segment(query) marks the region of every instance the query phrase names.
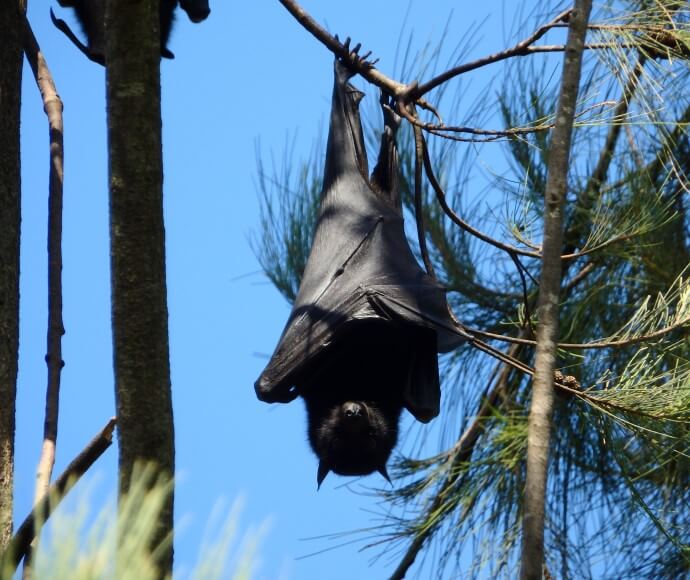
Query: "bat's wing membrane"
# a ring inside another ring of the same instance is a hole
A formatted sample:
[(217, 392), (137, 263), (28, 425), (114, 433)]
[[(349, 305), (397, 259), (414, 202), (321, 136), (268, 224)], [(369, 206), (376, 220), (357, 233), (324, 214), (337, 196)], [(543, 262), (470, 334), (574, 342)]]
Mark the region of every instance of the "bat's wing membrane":
[(418, 420), (426, 422), (438, 414), (440, 397), (437, 352), (447, 352), (464, 341), (464, 334), (450, 315), (444, 289), (419, 266), (407, 242), (398, 187), (398, 162), (394, 139), (399, 120), (390, 107), (383, 103), (385, 126), (377, 165), (369, 179), (358, 106), (363, 94), (347, 82), (353, 74), (345, 65), (336, 60), (334, 91), (320, 211), (312, 248), (292, 311), (272, 358), (255, 384), (257, 396), (266, 402), (289, 402), (299, 395), (300, 386), (317, 367), (321, 374), (336, 343), (342, 349), (345, 340), (357, 340), (357, 333), (370, 331), (372, 325), (385, 325), (394, 341), (404, 332), (413, 342), (412, 355), (398, 363), (407, 366), (407, 379), (404, 391), (405, 406)]

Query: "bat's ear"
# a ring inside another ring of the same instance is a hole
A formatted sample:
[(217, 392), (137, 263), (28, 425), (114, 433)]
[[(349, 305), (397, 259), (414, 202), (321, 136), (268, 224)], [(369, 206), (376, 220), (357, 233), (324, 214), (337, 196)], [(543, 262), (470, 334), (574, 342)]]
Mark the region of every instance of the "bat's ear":
[(378, 472), (387, 480), (390, 485), (393, 485), (391, 480), (387, 472), (387, 470), (385, 464), (384, 464), (378, 468)]
[(325, 478), (329, 474), (330, 468), (327, 462), (323, 460), (320, 460), (318, 468), (317, 477), (317, 491), (320, 487)]

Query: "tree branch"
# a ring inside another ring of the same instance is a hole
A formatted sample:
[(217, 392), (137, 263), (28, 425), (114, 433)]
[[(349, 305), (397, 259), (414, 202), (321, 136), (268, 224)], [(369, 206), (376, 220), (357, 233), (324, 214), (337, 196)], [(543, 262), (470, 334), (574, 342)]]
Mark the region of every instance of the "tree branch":
[[(402, 116), (411, 123), (421, 128), (431, 134), (451, 141), (477, 143), (495, 142), (501, 139), (512, 138), (529, 134), (550, 130), (555, 126), (553, 123), (541, 123), (536, 125), (524, 127), (514, 127), (500, 130), (496, 129), (485, 129), (467, 126), (452, 126), (446, 125), (441, 122), (437, 123), (425, 123), (414, 117), (409, 116), (409, 114), (403, 113)], [(603, 101), (593, 105), (578, 113), (576, 117), (580, 117), (593, 109), (612, 104), (610, 101)], [(448, 134), (449, 132), (464, 133), (472, 135), (482, 136), (485, 138), (469, 138)], [(615, 48), (612, 44), (609, 48)]]
[[(358, 58), (355, 50), (349, 50), (349, 40), (342, 44), (337, 37), (332, 35), (321, 26), (294, 0), (279, 0), (293, 17), (320, 42), (355, 71), (372, 84), (405, 105), (413, 102), (440, 118), (439, 114), (433, 106), (422, 98), (424, 94), (453, 77), (507, 58), (545, 52), (563, 52), (567, 47), (563, 45), (548, 45), (536, 47), (530, 45), (540, 38), (551, 28), (568, 18), (570, 11), (563, 12), (550, 22), (542, 26), (529, 37), (511, 48), (449, 70), (421, 85), (415, 82), (408, 84), (401, 83), (385, 75), (364, 59)], [(615, 48), (619, 49), (629, 47), (624, 45), (606, 43), (588, 44), (585, 48), (594, 50)], [(469, 132), (464, 128), (440, 125), (431, 125), (419, 124), (425, 129), (433, 128), (444, 131)], [(514, 135), (543, 129), (543, 127), (514, 129), (509, 132), (495, 132), (503, 135)], [(405, 107), (401, 107), (401, 113), (407, 118)]]
[(554, 376), (558, 331), (558, 310), (562, 271), (561, 266), (561, 252), (563, 236), (563, 209), (565, 203), (572, 131), (579, 88), (584, 43), (592, 0), (576, 0), (570, 20), (555, 127), (553, 131), (547, 171), (547, 180), (544, 196), (544, 225), (542, 269), (538, 300), (539, 322), (535, 358), (535, 370), (528, 426), (526, 478), (524, 498), (520, 579), (525, 580), (541, 580), (543, 574), (544, 548), (545, 501), (554, 389)]
[[(690, 325), (690, 318), (686, 318), (676, 323), (653, 332), (629, 339), (608, 341), (602, 340), (589, 343), (557, 343), (557, 348), (577, 350), (616, 348), (620, 348), (658, 339), (673, 331)], [(507, 336), (462, 326), (468, 332), (486, 338), (517, 344), (535, 346), (537, 341)]]
[(521, 249), (511, 245), (505, 244), (487, 235), (473, 227), (457, 215), (448, 204), (444, 192), (435, 176), (431, 163), (426, 142), (421, 135), (422, 148), (424, 156), (424, 166), (427, 177), (436, 194), (438, 200), (443, 210), (450, 219), (464, 230), (481, 240), (509, 253), (536, 258), (541, 258), (541, 253)]
[[(512, 256), (520, 255), (533, 258), (541, 258), (542, 254), (538, 251), (525, 250), (509, 244), (504, 243), (480, 231), (462, 219), (447, 203), (445, 193), (441, 187), (434, 173), (428, 153), (428, 148), (424, 139), (421, 137), (423, 145), (425, 171), (430, 183), (445, 214), (457, 225), (470, 234), (485, 242), (506, 252)], [(594, 247), (580, 251), (567, 253), (560, 256), (562, 260), (573, 260), (595, 252), (615, 243), (629, 239), (634, 236), (630, 235), (620, 235), (601, 243)], [(414, 128), (419, 128), (415, 124)]]
[(35, 503), (45, 495), (49, 485), (55, 460), (55, 451), (58, 427), (59, 399), (61, 369), (64, 365), (61, 353), (61, 338), (64, 333), (62, 314), (62, 248), (63, 162), (63, 105), (55, 86), (48, 66), (29, 24), (25, 18), (24, 49), (42, 98), (49, 123), (50, 151), (49, 197), (48, 252), (48, 322), (46, 362), (48, 367), (48, 383), (46, 393), (46, 399), (43, 446), (37, 472)]
[[(534, 43), (552, 28), (562, 22), (567, 22), (570, 16), (572, 10), (569, 9), (556, 16), (553, 20), (537, 29), (532, 35), (510, 48), (462, 65), (453, 68), (441, 74), (418, 86), (411, 92), (410, 97), (415, 98), (423, 95), (451, 79), (465, 73), (487, 65), (495, 63), (514, 56), (522, 56), (529, 54), (529, 50)], [(560, 50), (564, 50), (562, 46)]]
[(31, 543), (36, 536), (40, 533), (40, 529), (70, 490), (112, 443), (113, 431), (116, 425), (116, 418), (111, 418), (105, 426), (72, 461), (61, 475), (57, 478), (48, 491), (35, 505), (31, 512), (19, 527), (7, 548), (0, 557), (0, 575), (15, 569), (30, 549)]
[(322, 27), (294, 0), (280, 0), (281, 3), (303, 27), (332, 52), (368, 81), (382, 89), (388, 94), (396, 97), (408, 91), (409, 87), (388, 77), (366, 62), (353, 56), (353, 51), (349, 51), (349, 46), (340, 43), (338, 39), (330, 34)]

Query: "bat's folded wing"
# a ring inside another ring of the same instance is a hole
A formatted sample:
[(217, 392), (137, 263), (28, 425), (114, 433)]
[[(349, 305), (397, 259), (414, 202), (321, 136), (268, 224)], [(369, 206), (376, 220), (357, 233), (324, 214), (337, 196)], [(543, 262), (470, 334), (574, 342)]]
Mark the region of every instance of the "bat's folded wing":
[[(288, 402), (299, 396), (298, 386), (318, 369), (322, 373), (323, 366), (329, 364), (329, 354), (336, 348), (341, 348), (350, 340), (357, 340), (357, 336), (365, 336), (375, 327), (386, 326), (391, 341), (396, 341), (403, 332), (412, 344), (409, 357), (396, 363), (407, 368), (404, 393), (405, 407), (419, 420), (426, 423), (438, 414), (440, 401), (437, 353), (452, 350), (465, 340), (462, 332), (441, 307), (445, 304), (445, 294), (441, 287), (385, 285), (358, 286), (346, 299), (330, 308), (320, 308), (318, 304), (311, 304), (295, 310), (269, 363), (257, 381), (255, 387), (258, 398), (267, 402)], [(386, 351), (387, 344), (380, 344), (381, 351)], [(362, 361), (352, 360), (351, 365), (357, 365)]]
[(420, 268), (407, 242), (398, 187), (398, 171), (395, 133), (399, 119), (384, 103), (385, 127), (377, 166), (369, 179), (358, 108), (362, 94), (347, 82), (353, 73), (336, 61), (336, 73), (321, 206), (312, 248), (292, 311), (272, 358), (255, 384), (258, 399), (268, 402), (288, 402), (300, 395), (300, 388), (316, 371), (322, 373), (334, 356), (334, 351), (349, 353), (348, 341), (358, 341), (376, 326), (376, 336), (385, 359), (390, 362), (392, 352), (405, 353), (398, 364), (406, 366), (406, 383), (402, 388), (405, 405), (418, 420), (426, 422), (438, 414), (440, 397), (437, 352), (447, 352), (464, 341), (466, 336), (450, 314), (444, 288)]

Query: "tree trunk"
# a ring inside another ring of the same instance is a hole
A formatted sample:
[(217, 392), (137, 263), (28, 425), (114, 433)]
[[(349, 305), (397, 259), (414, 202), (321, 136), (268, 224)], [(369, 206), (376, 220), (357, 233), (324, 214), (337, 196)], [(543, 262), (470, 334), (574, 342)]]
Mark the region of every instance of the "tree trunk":
[(542, 256), (543, 262), (539, 289), (537, 341), (532, 399), (529, 417), (526, 480), (523, 508), (522, 548), (520, 577), (524, 580), (537, 580), (543, 577), (545, 502), (554, 389), (553, 385), (558, 335), (558, 311), (561, 280), (561, 254), (563, 242), (563, 208), (566, 196), (571, 137), (580, 79), (583, 49), (592, 0), (577, 0), (571, 16), (565, 55), (561, 88), (549, 156), (547, 181), (545, 186), (544, 229)]
[(18, 1), (0, 1), (0, 36), (2, 43), (0, 54), (0, 553), (10, 541), (12, 532), (15, 412), (18, 353), (19, 288), (20, 195), (20, 94), (21, 90), (23, 9)]
[[(109, 160), (112, 299), (115, 380), (120, 458), (120, 494), (127, 492), (135, 461), (155, 462), (162, 474), (172, 477), (174, 470), (174, 434), (169, 363), (165, 262), (165, 245), (162, 196), (162, 166), (160, 88), (159, 6), (156, 0), (121, 0), (107, 2), (106, 21), (107, 38), (106, 61)], [(160, 517), (155, 545), (173, 533), (173, 498), (172, 493)], [(169, 548), (161, 553), (159, 564), (161, 578), (172, 573), (172, 543)]]

